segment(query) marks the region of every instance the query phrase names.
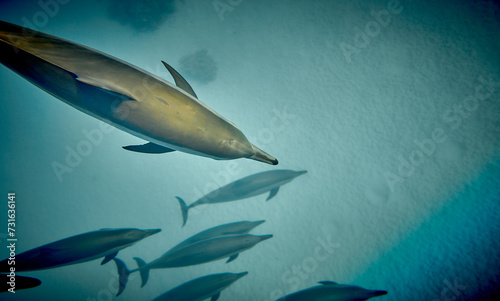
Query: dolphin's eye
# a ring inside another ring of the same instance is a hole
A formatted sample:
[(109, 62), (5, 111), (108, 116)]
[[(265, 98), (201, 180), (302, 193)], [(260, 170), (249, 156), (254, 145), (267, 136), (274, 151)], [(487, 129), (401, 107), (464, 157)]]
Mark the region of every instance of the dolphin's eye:
[(229, 139), (229, 145), (233, 145), (234, 139)]

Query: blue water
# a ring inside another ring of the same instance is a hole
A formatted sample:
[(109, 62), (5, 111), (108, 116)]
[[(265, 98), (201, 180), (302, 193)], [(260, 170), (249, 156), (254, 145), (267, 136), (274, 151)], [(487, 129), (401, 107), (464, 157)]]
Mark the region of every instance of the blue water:
[[(493, 1), (325, 1), (176, 1), (173, 9), (149, 2), (133, 9), (117, 8), (114, 1), (76, 1), (42, 2), (59, 4), (48, 9), (36, 1), (1, 1), (0, 20), (34, 28), (97, 49), (173, 81), (160, 60), (168, 62), (189, 80), (200, 100), (237, 125), (253, 143), (280, 160), (277, 167), (250, 160), (218, 161), (178, 152), (160, 155), (129, 153), (120, 147), (144, 142), (118, 129), (108, 132), (71, 171), (58, 176), (53, 167), (54, 162), (65, 164), (68, 153), (88, 138), (84, 133), (100, 130), (101, 122), (76, 110), (35, 87), (5, 67), (0, 67), (1, 188), (5, 202), (0, 213), (1, 259), (6, 258), (7, 192), (17, 193), (16, 218), (17, 249), (18, 253), (69, 236), (104, 228), (162, 228), (162, 232), (119, 252), (119, 257), (130, 267), (135, 267), (134, 256), (151, 261), (182, 240), (206, 228), (241, 220), (267, 220), (251, 233), (275, 236), (243, 253), (233, 262), (218, 261), (197, 266), (152, 271), (147, 285), (141, 289), (139, 276), (132, 275), (124, 293), (116, 300), (149, 300), (186, 281), (212, 273), (249, 271), (248, 275), (223, 291), (219, 300), (272, 300), (326, 279), (390, 292), (373, 300), (488, 300), (499, 296), (500, 176), (500, 6)], [(0, 295), (1, 300), (112, 300), (117, 290), (115, 264), (100, 265), (99, 260), (43, 271), (22, 273), (42, 280), (41, 287)], [(189, 204), (208, 191), (248, 175), (277, 168), (309, 171), (281, 188), (277, 196), (267, 203), (264, 195), (230, 203), (195, 207), (184, 229), (176, 196), (181, 196)], [(204, 52), (211, 63), (198, 63), (185, 57)], [(228, 10), (220, 11), (222, 2)]]

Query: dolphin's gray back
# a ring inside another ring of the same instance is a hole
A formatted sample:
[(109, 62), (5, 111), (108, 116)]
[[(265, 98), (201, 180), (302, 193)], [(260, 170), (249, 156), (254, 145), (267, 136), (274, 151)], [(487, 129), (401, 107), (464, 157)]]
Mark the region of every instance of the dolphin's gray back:
[[(51, 243), (38, 247), (16, 255), (16, 271), (28, 271), (45, 269), (84, 262), (90, 261), (113, 253), (128, 246), (134, 242), (124, 241), (120, 239), (123, 229), (117, 229), (115, 230), (105, 230), (95, 231), (73, 236)], [(0, 271), (8, 272), (7, 259), (0, 263)]]
[(149, 269), (179, 267), (194, 265), (222, 259), (241, 252), (250, 248), (260, 241), (259, 237), (257, 236), (247, 234), (245, 235), (225, 236), (201, 241), (176, 250), (172, 252), (168, 252), (152, 262), (149, 263), (144, 267)]
[(214, 274), (198, 278), (180, 285), (176, 287), (156, 298), (152, 301), (175, 301), (198, 300), (204, 300), (211, 297), (230, 285), (235, 281), (241, 277), (239, 274), (225, 273)]
[(189, 206), (191, 208), (201, 204), (228, 202), (247, 198), (262, 194), (282, 185), (287, 183), (297, 176), (297, 172), (290, 170), (272, 170), (251, 175), (228, 184), (207, 194)]
[(265, 221), (258, 221), (254, 222), (246, 221), (239, 221), (241, 222), (236, 222), (222, 225), (211, 228), (194, 235), (178, 244), (168, 251), (170, 253), (182, 248), (190, 244), (205, 240), (223, 236), (239, 235), (246, 234), (258, 225), (259, 225)]

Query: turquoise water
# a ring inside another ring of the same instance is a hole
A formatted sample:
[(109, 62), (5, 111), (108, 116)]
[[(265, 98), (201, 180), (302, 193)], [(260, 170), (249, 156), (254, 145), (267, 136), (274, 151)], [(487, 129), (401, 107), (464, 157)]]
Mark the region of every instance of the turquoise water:
[[(103, 228), (137, 227), (142, 229), (159, 228), (163, 231), (117, 254), (132, 269), (136, 255), (150, 262), (184, 239), (209, 227), (242, 220), (267, 220), (251, 233), (275, 235), (227, 264), (222, 260), (196, 266), (152, 271), (147, 285), (141, 289), (139, 276), (132, 275), (123, 294), (117, 300), (150, 300), (184, 282), (213, 273), (246, 271), (250, 273), (223, 291), (219, 300), (273, 300), (326, 279), (390, 292), (373, 300), (487, 300), (499, 295), (499, 217), (500, 102), (499, 19), (500, 9), (494, 1), (443, 1), (439, 2), (393, 1), (176, 1), (174, 7), (148, 4), (128, 9), (110, 1), (77, 1), (41, 2), (58, 4), (48, 9), (36, 1), (3, 1), (0, 5), (0, 20), (30, 27), (92, 47), (138, 66), (173, 82), (160, 60), (168, 62), (189, 80), (200, 100), (237, 125), (253, 143), (280, 160), (277, 167), (250, 160), (218, 161), (178, 152), (160, 155), (146, 155), (124, 151), (122, 146), (144, 142), (118, 129), (103, 132), (103, 137), (69, 172), (61, 174), (54, 171), (54, 162), (67, 165), (66, 158), (92, 132), (102, 128), (101, 122), (76, 110), (34, 86), (5, 67), (0, 67), (1, 130), (1, 185), (5, 198), (4, 214), (0, 214), (2, 245), (6, 245), (7, 192), (16, 192), (16, 216), (17, 252), (23, 251), (70, 236)], [(23, 274), (43, 280), (41, 287), (0, 295), (4, 300), (114, 300), (117, 272), (113, 262), (101, 267), (99, 259), (91, 262)], [(277, 168), (309, 171), (283, 187), (271, 201), (265, 202), (266, 195), (229, 203), (194, 207), (184, 228), (176, 195), (190, 203), (212, 189), (252, 174)], [(0, 259), (8, 257), (8, 248), (0, 247)]]

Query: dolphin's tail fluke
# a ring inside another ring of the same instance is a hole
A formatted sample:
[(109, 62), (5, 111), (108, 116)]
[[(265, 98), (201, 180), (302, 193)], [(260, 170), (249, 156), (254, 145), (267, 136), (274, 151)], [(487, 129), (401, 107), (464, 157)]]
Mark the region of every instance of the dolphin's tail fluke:
[(254, 154), (248, 158), (255, 160), (274, 165), (276, 165), (278, 164), (278, 160), (257, 147), (255, 145), (251, 144), (252, 148), (253, 148)]
[(183, 220), (183, 227), (186, 224), (188, 216), (188, 213), (189, 207), (188, 207), (183, 199), (179, 197), (176, 197), (179, 202), (181, 209)]
[(146, 264), (146, 262), (142, 259), (138, 257), (134, 257), (133, 259), (137, 262), (138, 267), (137, 271), (138, 269), (140, 271), (141, 281), (141, 287), (143, 287), (147, 282), (149, 278), (149, 268), (143, 268)]
[(124, 290), (128, 280), (128, 278), (131, 272), (128, 269), (123, 261), (117, 258), (113, 258), (117, 266), (119, 277), (119, 288), (118, 292), (116, 296), (119, 296), (123, 291)]

